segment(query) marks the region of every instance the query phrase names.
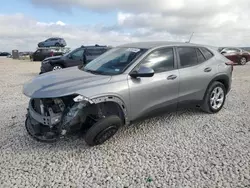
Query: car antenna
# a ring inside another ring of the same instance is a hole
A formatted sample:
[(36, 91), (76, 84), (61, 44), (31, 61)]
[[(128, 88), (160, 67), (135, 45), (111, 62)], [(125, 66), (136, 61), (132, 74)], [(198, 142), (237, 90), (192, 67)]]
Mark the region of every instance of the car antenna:
[(190, 42), (193, 36), (194, 32), (192, 32), (191, 37), (190, 35), (189, 41), (185, 42), (187, 43), (191, 43)]

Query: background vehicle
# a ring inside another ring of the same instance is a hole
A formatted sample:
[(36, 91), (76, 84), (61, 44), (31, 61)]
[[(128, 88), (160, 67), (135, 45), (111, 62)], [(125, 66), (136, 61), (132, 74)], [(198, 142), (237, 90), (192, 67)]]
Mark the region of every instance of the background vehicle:
[(48, 58), (44, 59), (41, 64), (41, 70), (40, 74), (51, 71), (58, 70), (64, 68), (76, 66), (86, 64), (91, 61), (105, 52), (110, 49), (109, 47), (105, 46), (93, 45), (95, 46), (82, 46), (62, 56), (55, 56)]
[(231, 47), (225, 47), (223, 48), (219, 48), (220, 53), (224, 55), (224, 56), (232, 61), (236, 64), (245, 65), (250, 59), (250, 54), (249, 52), (239, 48)]
[(46, 40), (38, 43), (38, 47), (65, 47), (67, 45), (65, 40), (62, 38), (50, 38)]
[(10, 53), (6, 52), (0, 52), (0, 56), (7, 56), (12, 55)]
[(71, 132), (84, 130), (86, 132), (85, 136), (85, 140), (90, 146), (101, 144), (113, 136), (122, 125), (127, 125), (134, 121), (160, 110), (170, 109), (174, 110), (188, 104), (188, 107), (197, 106), (207, 113), (217, 113), (222, 109), (227, 95), (231, 87), (233, 66), (231, 61), (226, 58), (217, 51), (207, 47), (192, 44), (163, 42), (142, 42), (123, 45), (114, 48), (103, 54), (80, 69), (76, 67), (54, 72), (39, 76), (28, 83), (24, 87), (23, 93), (30, 98), (26, 123), (26, 128), (29, 134), (37, 140), (46, 142), (55, 141), (59, 138)]
[(34, 61), (42, 61), (46, 58), (54, 56), (60, 56), (66, 53), (66, 50), (65, 49), (61, 49), (45, 48), (38, 48), (34, 53), (30, 55), (30, 59)]

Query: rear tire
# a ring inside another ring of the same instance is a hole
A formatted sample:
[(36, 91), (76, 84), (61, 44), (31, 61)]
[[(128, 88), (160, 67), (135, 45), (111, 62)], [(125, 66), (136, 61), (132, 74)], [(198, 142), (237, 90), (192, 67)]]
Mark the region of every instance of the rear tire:
[(113, 136), (118, 130), (122, 125), (122, 121), (119, 117), (115, 115), (112, 115), (105, 118), (101, 119), (95, 123), (95, 124), (90, 127), (85, 136), (85, 141), (89, 146), (93, 146), (102, 144)]
[(224, 85), (220, 82), (216, 81), (212, 83), (207, 90), (201, 108), (204, 112), (212, 114), (212, 113), (216, 113), (220, 111), (224, 105), (226, 97), (226, 89)]

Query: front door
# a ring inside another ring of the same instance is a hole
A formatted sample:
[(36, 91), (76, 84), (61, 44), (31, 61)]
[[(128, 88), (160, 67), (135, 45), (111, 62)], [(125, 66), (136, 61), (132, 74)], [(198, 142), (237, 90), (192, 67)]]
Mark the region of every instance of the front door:
[(71, 67), (75, 66), (82, 65), (83, 61), (83, 55), (84, 49), (82, 48), (79, 49), (71, 53), (67, 61), (66, 62), (66, 67)]
[(136, 68), (139, 68), (140, 65), (146, 66), (152, 68), (155, 72), (154, 76), (150, 77), (142, 78), (133, 78), (128, 75), (128, 82), (130, 90), (130, 96), (131, 106), (130, 104), (131, 112), (131, 119), (134, 120), (141, 117), (145, 115), (149, 115), (159, 109), (170, 107), (175, 109), (177, 107), (179, 84), (179, 74), (178, 69), (176, 69), (174, 52), (173, 48), (167, 47), (169, 48), (163, 48), (157, 49), (150, 53)]

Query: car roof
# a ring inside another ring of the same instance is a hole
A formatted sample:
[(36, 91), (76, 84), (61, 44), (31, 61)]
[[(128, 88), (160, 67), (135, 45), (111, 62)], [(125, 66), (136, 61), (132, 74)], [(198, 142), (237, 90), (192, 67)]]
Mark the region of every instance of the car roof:
[(163, 41), (151, 41), (149, 42), (143, 42), (129, 43), (117, 46), (118, 47), (122, 47), (137, 48), (141, 48), (148, 49), (164, 46), (193, 46), (198, 47), (196, 46), (204, 47), (208, 47), (217, 48), (215, 47), (204, 45), (197, 44), (191, 43), (179, 42)]
[(224, 47), (220, 47), (224, 49), (228, 48), (237, 49), (241, 49), (241, 47), (237, 47), (228, 46)]
[(93, 45), (85, 46), (83, 45), (79, 48), (85, 48), (92, 49), (96, 49), (100, 48), (98, 49), (103, 48), (101, 49), (106, 48), (110, 48), (108, 46), (104, 46), (103, 44), (103, 46), (99, 45)]

